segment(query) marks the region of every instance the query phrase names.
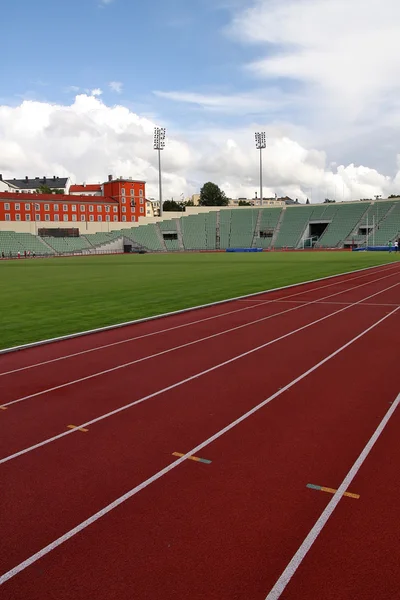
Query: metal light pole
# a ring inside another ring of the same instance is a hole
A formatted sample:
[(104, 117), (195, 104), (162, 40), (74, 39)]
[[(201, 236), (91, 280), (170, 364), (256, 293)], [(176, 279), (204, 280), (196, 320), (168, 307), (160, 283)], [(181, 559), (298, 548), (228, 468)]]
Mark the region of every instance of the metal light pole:
[(158, 151), (158, 156), (159, 178), (159, 202), (160, 206), (159, 213), (161, 217), (163, 213), (162, 204), (162, 191), (161, 168), (161, 150), (163, 150), (165, 146), (165, 134), (166, 130), (164, 128), (154, 127), (154, 149)]
[(255, 134), (255, 138), (256, 148), (259, 149), (260, 153), (260, 206), (262, 206), (263, 200), (263, 193), (262, 170), (262, 150), (266, 148), (266, 139), (265, 132), (258, 132), (256, 133)]

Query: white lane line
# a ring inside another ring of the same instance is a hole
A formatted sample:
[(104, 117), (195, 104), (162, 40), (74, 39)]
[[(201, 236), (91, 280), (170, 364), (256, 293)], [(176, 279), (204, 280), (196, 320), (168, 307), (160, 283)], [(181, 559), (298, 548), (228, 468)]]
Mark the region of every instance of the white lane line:
[[(93, 373), (90, 375), (55, 386), (2, 404), (3, 407), (8, 407), (42, 395), (92, 379), (118, 370), (123, 369), (148, 360), (153, 359), (190, 346), (210, 340), (259, 323), (300, 309), (317, 303), (325, 299), (334, 297), (350, 291), (364, 287), (371, 284), (397, 275), (397, 273), (384, 276), (335, 293), (326, 296), (319, 299), (310, 301), (306, 303), (251, 321), (249, 321), (241, 325), (225, 330), (176, 346), (167, 349), (154, 354), (145, 356), (98, 372)], [(379, 294), (400, 284), (400, 282), (377, 293)], [(353, 306), (358, 303), (354, 303), (347, 306)], [(367, 296), (369, 298), (374, 296)]]
[[(0, 377), (64, 360), (119, 345), (168, 332), (207, 321), (219, 318), (254, 308), (259, 305), (263, 305), (278, 302), (279, 298), (272, 300), (245, 300), (259, 303), (251, 306), (230, 311), (176, 326), (167, 328), (146, 334), (125, 339), (54, 358), (0, 373)], [(350, 282), (369, 276), (370, 272), (353, 277), (348, 277), (343, 281), (333, 281), (332, 283), (312, 289), (307, 289), (302, 291), (285, 297), (286, 298), (292, 298), (310, 292)], [(276, 291), (282, 291), (289, 288), (303, 286), (326, 279), (330, 279), (347, 275), (346, 273), (336, 275), (278, 288), (256, 293), (253, 295), (270, 294)], [(163, 318), (184, 313), (190, 310), (200, 309), (203, 307), (196, 307), (192, 309), (186, 309), (158, 316), (154, 318)], [(368, 268), (366, 270), (379, 268), (379, 272), (392, 272), (397, 273), (398, 269), (392, 266), (388, 269), (381, 266)], [(89, 335), (91, 333), (105, 331), (126, 325), (121, 323), (120, 325), (101, 328), (92, 332), (88, 331), (85, 335)], [(82, 334), (71, 335), (47, 341), (53, 343), (58, 340), (69, 339), (84, 335)], [(223, 303), (232, 302), (237, 299), (234, 298), (229, 300), (209, 304), (204, 306), (204, 308), (209, 307)], [(151, 321), (152, 317), (148, 319), (141, 319), (132, 322), (132, 324)], [(35, 347), (35, 344), (29, 344), (25, 347)], [(249, 299), (252, 295), (247, 296)], [(37, 345), (41, 345), (40, 341)]]
[(400, 402), (400, 393), (394, 402), (383, 418), (379, 425), (355, 462), (332, 498), (287, 566), (267, 596), (265, 600), (278, 600), (319, 535), (350, 485), (389, 421)]
[[(194, 455), (257, 412), (285, 392), (294, 386), (316, 370), (360, 339), (382, 323), (400, 309), (396, 308), (390, 313), (379, 320), (336, 350), (292, 381), (281, 389), (245, 413), (209, 438), (193, 448), (184, 455), (123, 495), (63, 535), (46, 546), (12, 569), (0, 576), (0, 586), (67, 541), (104, 516), (177, 467), (188, 458)], [(342, 489), (343, 483), (337, 493)]]
[[(234, 357), (198, 373), (132, 402), (77, 426), (79, 428), (86, 428), (93, 424), (101, 421), (142, 403), (194, 380), (263, 349), (264, 349), (276, 343), (327, 319), (333, 316), (348, 310), (352, 306), (347, 306), (338, 310), (290, 332)], [(13, 454), (0, 459), (0, 465), (69, 435), (76, 433), (78, 429), (70, 429), (58, 434), (17, 452)], [(399, 282), (379, 292), (374, 293), (371, 297), (378, 295), (389, 289), (400, 285)], [(353, 304), (353, 307), (363, 301), (363, 299)], [(393, 314), (397, 309), (388, 314)]]
[[(362, 306), (385, 307), (395, 307), (400, 306), (400, 303), (375, 303), (363, 302)], [(347, 305), (352, 304), (351, 302), (329, 301), (320, 300), (315, 302), (316, 304), (337, 305)], [(301, 304), (307, 303), (307, 301), (299, 300), (279, 300), (278, 303)]]

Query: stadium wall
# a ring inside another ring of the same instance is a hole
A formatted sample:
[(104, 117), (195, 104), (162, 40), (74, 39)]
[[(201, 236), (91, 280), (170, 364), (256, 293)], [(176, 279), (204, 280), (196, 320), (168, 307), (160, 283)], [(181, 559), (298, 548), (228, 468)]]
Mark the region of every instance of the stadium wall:
[(193, 207), (187, 207), (185, 212), (165, 212), (162, 217), (141, 217), (139, 221), (131, 222), (114, 221), (110, 222), (102, 221), (85, 222), (79, 221), (61, 221), (57, 222), (51, 221), (0, 221), (0, 231), (13, 231), (17, 233), (30, 233), (36, 235), (39, 228), (75, 228), (79, 229), (81, 235), (90, 234), (101, 232), (110, 232), (113, 230), (128, 229), (139, 226), (191, 215), (229, 210), (238, 210), (247, 209), (259, 210), (259, 207), (205, 207), (195, 206)]

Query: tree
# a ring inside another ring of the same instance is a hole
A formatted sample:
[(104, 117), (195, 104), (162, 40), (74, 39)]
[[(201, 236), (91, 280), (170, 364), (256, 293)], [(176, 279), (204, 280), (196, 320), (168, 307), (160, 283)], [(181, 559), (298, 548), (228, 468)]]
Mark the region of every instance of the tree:
[(200, 191), (200, 197), (199, 206), (226, 206), (229, 204), (229, 200), (226, 198), (225, 194), (219, 187), (219, 186), (211, 182), (206, 182), (203, 186)]
[(239, 206), (252, 206), (251, 202), (249, 202), (245, 200), (239, 200), (238, 205)]
[(393, 194), (388, 196), (389, 200), (391, 198), (396, 198), (400, 197), (400, 195), (398, 194)]
[(326, 198), (324, 201), (324, 203), (334, 203), (337, 201), (333, 199)]
[(181, 205), (177, 203), (177, 202), (172, 199), (170, 200), (166, 200), (163, 204), (163, 211), (166, 212), (177, 212), (182, 211)]
[(64, 194), (64, 190), (55, 188), (51, 188), (47, 185), (40, 185), (38, 189), (36, 189), (36, 193), (43, 194), (53, 194), (62, 195)]
[(309, 205), (310, 203), (309, 199), (307, 198), (306, 204)]

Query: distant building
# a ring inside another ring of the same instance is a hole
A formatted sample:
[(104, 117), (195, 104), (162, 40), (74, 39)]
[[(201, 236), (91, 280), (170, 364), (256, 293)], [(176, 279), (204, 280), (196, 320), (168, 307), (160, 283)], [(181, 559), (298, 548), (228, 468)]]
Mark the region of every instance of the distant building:
[(0, 175), (0, 180), (4, 181), (15, 188), (15, 192), (36, 193), (36, 190), (41, 186), (45, 186), (51, 189), (57, 189), (62, 190), (64, 194), (68, 194), (69, 190), (69, 178), (65, 177), (61, 178), (56, 176), (50, 177), (45, 176), (41, 178), (40, 177), (30, 178), (27, 175), (23, 178), (3, 179), (2, 175)]
[(1, 174), (0, 176), (0, 192), (16, 192), (17, 190), (17, 188), (11, 184), (3, 180)]
[[(0, 191), (0, 221), (37, 221), (60, 222), (136, 222), (146, 216), (153, 216), (145, 198), (145, 182), (121, 178), (115, 179), (110, 175), (105, 183), (91, 186), (71, 186), (75, 190), (70, 194), (38, 194), (30, 188), (23, 191), (19, 189), (13, 192), (8, 190)], [(85, 194), (79, 193), (80, 187), (84, 187)], [(99, 186), (102, 194), (98, 196)], [(60, 183), (60, 179), (53, 181)]]
[(233, 206), (239, 206), (239, 202), (248, 202), (251, 206), (258, 207), (265, 207), (284, 206), (285, 203), (283, 199), (279, 198), (263, 198), (261, 203), (259, 198), (253, 198), (249, 199), (242, 197), (235, 199), (230, 199), (229, 204)]
[(77, 184), (71, 185), (69, 190), (69, 194), (74, 195), (95, 196), (99, 196), (103, 195), (102, 186), (101, 184), (88, 184), (85, 183), (81, 184)]
[(155, 198), (149, 198), (151, 199), (146, 199), (146, 216), (149, 217), (155, 217), (159, 216), (160, 212), (160, 205), (159, 201), (154, 199)]
[(109, 197), (95, 197), (63, 195), (43, 194), (33, 194), (26, 192), (15, 193), (3, 192), (0, 196), (0, 221), (13, 222), (26, 221), (51, 222), (117, 222), (121, 220), (120, 208), (117, 202)]
[(124, 179), (122, 177), (115, 179), (109, 174), (107, 182), (102, 184), (103, 195), (112, 198), (117, 201), (120, 206), (121, 212), (121, 218), (122, 222), (137, 221), (142, 217), (146, 216), (145, 181), (133, 180), (132, 178)]
[(190, 199), (193, 203), (194, 206), (199, 206), (200, 202), (200, 194), (193, 194)]

